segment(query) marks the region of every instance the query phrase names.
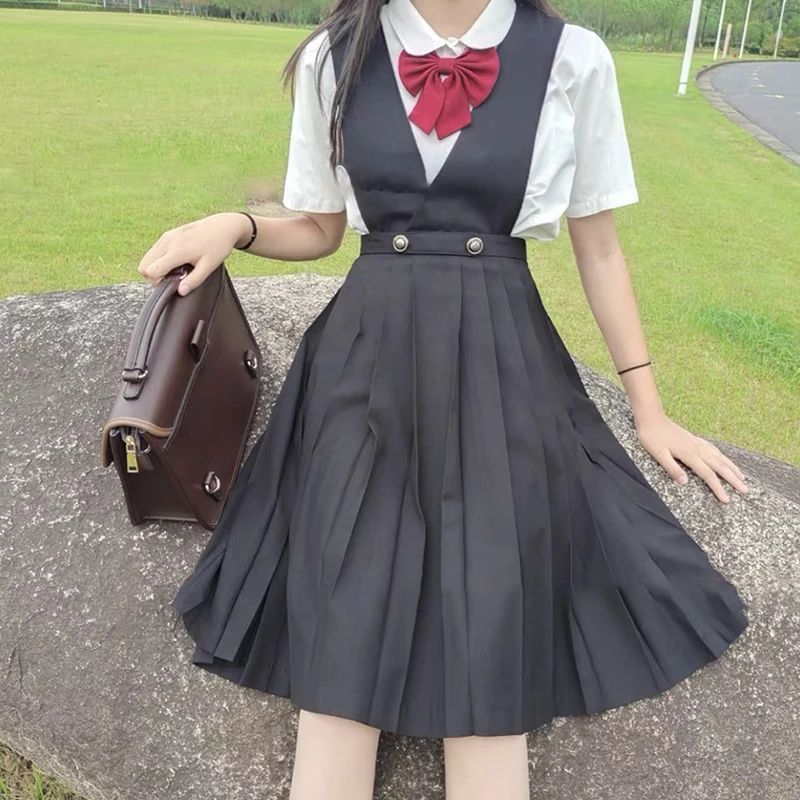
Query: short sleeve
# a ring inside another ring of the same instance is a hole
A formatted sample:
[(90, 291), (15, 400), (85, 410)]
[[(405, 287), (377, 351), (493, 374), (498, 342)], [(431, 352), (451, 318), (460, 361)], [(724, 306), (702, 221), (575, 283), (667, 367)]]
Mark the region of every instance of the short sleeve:
[(591, 33), (591, 45), (583, 55), (584, 70), (579, 81), (574, 84), (571, 100), (575, 117), (574, 138), (576, 164), (566, 217), (587, 216), (608, 209), (631, 204), (639, 201), (623, 116), (614, 61), (606, 44), (597, 34)]
[[(283, 204), (288, 210), (322, 213), (336, 213), (345, 210), (345, 197), (337, 181), (335, 171), (330, 162), (331, 148), (329, 133), (330, 105), (335, 87), (335, 78), (331, 56), (325, 58), (322, 71), (318, 73), (317, 60), (320, 47), (328, 45), (327, 32), (323, 32), (305, 47), (298, 65), (296, 77), (288, 162), (284, 187)], [(317, 90), (318, 80), (321, 90), (321, 97)]]

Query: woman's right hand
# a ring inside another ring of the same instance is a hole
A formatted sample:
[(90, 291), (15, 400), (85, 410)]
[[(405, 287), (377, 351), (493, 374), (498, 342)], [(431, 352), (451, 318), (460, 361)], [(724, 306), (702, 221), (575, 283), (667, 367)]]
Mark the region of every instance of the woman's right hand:
[(164, 232), (143, 257), (138, 266), (138, 271), (155, 287), (171, 269), (187, 264), (193, 265), (193, 269), (180, 281), (178, 293), (184, 295), (201, 284), (229, 255), (239, 241), (247, 238), (251, 229), (247, 216), (234, 212), (224, 212), (209, 216)]

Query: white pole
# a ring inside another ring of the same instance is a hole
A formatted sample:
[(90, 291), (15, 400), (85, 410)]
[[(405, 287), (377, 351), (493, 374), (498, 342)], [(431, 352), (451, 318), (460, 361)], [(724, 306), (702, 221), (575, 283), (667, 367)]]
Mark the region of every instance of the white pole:
[(681, 96), (686, 94), (688, 80), (697, 32), (702, 0), (693, 0), (692, 10), (682, 66), (678, 91), (678, 95)]
[(783, 0), (782, 4), (778, 29), (776, 36), (776, 40), (774, 53), (773, 58), (777, 58), (777, 55), (779, 46), (779, 42), (782, 35), (782, 27), (787, 0)]
[(720, 17), (713, 58), (713, 61), (716, 61), (718, 57), (719, 47), (721, 39), (721, 35), (722, 31), (727, 0), (723, 0), (721, 10)]
[(741, 59), (743, 55), (745, 49), (747, 28), (749, 23), (749, 21), (752, 5), (753, 0), (748, 0), (748, 3), (741, 43), (740, 45), (738, 58)]

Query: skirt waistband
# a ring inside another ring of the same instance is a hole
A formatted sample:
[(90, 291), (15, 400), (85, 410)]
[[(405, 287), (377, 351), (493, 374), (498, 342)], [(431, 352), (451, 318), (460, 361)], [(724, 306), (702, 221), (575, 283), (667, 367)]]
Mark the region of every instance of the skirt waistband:
[(387, 254), (469, 256), (503, 257), (526, 260), (526, 241), (521, 238), (495, 234), (474, 235), (467, 233), (431, 231), (412, 231), (400, 233), (380, 232), (363, 234), (361, 238), (361, 254)]

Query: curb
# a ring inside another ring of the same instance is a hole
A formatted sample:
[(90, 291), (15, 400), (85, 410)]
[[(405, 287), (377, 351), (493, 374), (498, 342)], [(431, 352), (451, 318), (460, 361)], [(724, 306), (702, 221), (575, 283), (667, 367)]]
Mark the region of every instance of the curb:
[[(737, 59), (737, 62), (722, 61), (704, 67), (695, 73), (694, 77), (697, 87), (710, 103), (730, 120), (740, 126), (762, 144), (777, 153), (796, 166), (800, 166), (800, 154), (762, 128), (727, 102), (723, 94), (713, 86), (710, 74), (713, 70), (726, 66), (732, 63), (764, 63), (764, 59)], [(796, 59), (777, 59), (777, 61), (786, 61), (790, 63), (796, 63)]]

